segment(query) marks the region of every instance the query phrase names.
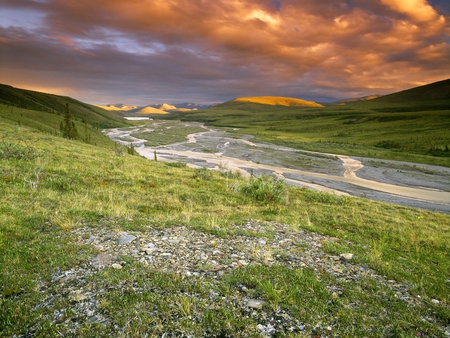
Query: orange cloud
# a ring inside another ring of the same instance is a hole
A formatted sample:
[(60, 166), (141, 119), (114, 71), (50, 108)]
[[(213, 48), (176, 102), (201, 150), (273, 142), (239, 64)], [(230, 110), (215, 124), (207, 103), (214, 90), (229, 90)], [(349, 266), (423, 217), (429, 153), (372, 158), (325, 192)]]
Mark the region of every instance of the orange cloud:
[[(0, 48), (5, 47), (4, 67), (15, 68), (17, 75), (30, 67), (46, 73), (50, 68), (56, 83), (70, 72), (64, 62), (69, 57), (73, 71), (92, 85), (94, 93), (104, 84), (106, 90), (117, 91), (124, 87), (144, 88), (142, 94), (150, 92), (161, 96), (169, 89), (179, 95), (189, 86), (199, 92), (210, 93), (212, 102), (243, 95), (249, 96), (278, 94), (282, 96), (296, 95), (308, 99), (303, 93), (324, 98), (346, 97), (347, 93), (363, 95), (410, 87), (412, 83), (436, 81), (450, 76), (450, 70), (443, 65), (450, 60), (449, 21), (425, 0), (371, 0), (347, 2), (304, 0), (284, 0), (276, 2), (269, 0), (96, 0), (79, 0), (75, 1), (55, 0), (40, 4), (11, 0), (4, 0), (8, 7), (40, 14), (44, 25), (33, 30), (23, 27), (3, 27), (0, 33)], [(36, 60), (28, 60), (27, 54), (39, 55)], [(123, 81), (124, 85), (116, 85), (113, 81)]]
[(429, 4), (427, 0), (381, 0), (382, 3), (399, 12), (405, 14), (411, 18), (418, 22), (430, 22), (438, 19), (444, 16), (439, 16), (435, 9)]

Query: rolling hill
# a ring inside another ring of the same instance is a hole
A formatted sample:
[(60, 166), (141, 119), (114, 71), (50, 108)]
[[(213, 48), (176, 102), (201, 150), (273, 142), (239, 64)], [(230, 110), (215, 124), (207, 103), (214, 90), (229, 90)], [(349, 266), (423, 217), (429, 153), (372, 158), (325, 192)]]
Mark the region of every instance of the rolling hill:
[(294, 98), (283, 97), (273, 96), (259, 96), (257, 97), (244, 97), (236, 98), (230, 101), (223, 103), (221, 106), (229, 105), (235, 103), (252, 103), (264, 105), (274, 106), (297, 107), (323, 107), (323, 105), (317, 103), (312, 101), (308, 101), (300, 99)]
[(163, 114), (161, 115), (169, 114), (167, 111), (156, 108), (149, 106), (145, 106), (147, 107), (143, 107), (130, 111), (131, 112), (135, 114), (145, 115), (156, 114)]
[(425, 102), (429, 103), (432, 101), (438, 101), (450, 100), (450, 78), (445, 80), (436, 82), (422, 86), (416, 87), (410, 89), (397, 92), (379, 97), (372, 100), (373, 102), (380, 103), (391, 104), (400, 103), (421, 102)]
[(0, 84), (0, 104), (13, 107), (21, 108), (38, 112), (56, 115), (63, 114), (66, 104), (69, 104), (70, 109), (75, 118), (86, 121), (93, 126), (99, 128), (106, 128), (127, 125), (121, 116), (114, 112), (106, 110), (96, 106), (81, 102), (69, 97), (16, 88), (8, 85)]
[(73, 116), (72, 121), (78, 133), (78, 140), (95, 145), (102, 145), (110, 147), (114, 147), (114, 143), (108, 138), (102, 134), (101, 130), (107, 128), (130, 126), (130, 122), (126, 120), (115, 111), (109, 111), (68, 97), (15, 88), (8, 85), (0, 85), (0, 123), (12, 123), (19, 127), (27, 127), (37, 131), (49, 134), (62, 136), (61, 129), (65, 117), (66, 105), (68, 105), (70, 113)]

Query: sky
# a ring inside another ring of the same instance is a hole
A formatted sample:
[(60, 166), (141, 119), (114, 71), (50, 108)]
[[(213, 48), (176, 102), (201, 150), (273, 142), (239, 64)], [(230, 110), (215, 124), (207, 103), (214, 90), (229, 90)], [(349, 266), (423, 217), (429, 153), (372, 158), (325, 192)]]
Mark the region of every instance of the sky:
[(188, 102), (207, 104), (227, 101), (237, 97), (274, 95), (326, 102), (377, 94), (386, 94), (450, 78), (450, 0), (444, 0), (130, 0), (0, 0), (0, 83), (22, 88), (69, 96), (88, 103), (146, 105), (150, 104)]

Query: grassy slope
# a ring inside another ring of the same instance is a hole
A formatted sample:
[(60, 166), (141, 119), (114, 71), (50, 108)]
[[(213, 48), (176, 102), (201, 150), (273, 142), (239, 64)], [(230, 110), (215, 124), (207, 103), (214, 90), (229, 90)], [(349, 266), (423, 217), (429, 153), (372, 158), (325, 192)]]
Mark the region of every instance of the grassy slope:
[[(7, 85), (0, 84), (0, 103), (11, 109), (8, 111), (11, 113), (10, 117), (19, 119), (16, 108), (21, 108), (34, 111), (32, 120), (38, 120), (44, 123), (49, 119), (49, 115), (38, 116), (37, 112), (57, 115), (61, 115), (61, 120), (64, 113), (66, 104), (68, 104), (71, 111), (74, 116), (78, 121), (85, 120), (94, 127), (99, 128), (105, 128), (119, 126), (125, 126), (124, 119), (114, 112), (110, 112), (96, 106), (87, 104), (68, 97), (15, 88)], [(4, 108), (2, 111), (7, 112)]]
[[(232, 296), (232, 285), (238, 281), (266, 280), (290, 304), (304, 304), (303, 293), (291, 294), (286, 286), (317, 289), (315, 302), (308, 303), (308, 315), (318, 321), (336, 317), (344, 324), (333, 333), (356, 337), (375, 332), (382, 334), (387, 327), (395, 331), (398, 336), (414, 336), (419, 332), (443, 336), (432, 324), (427, 324), (419, 318), (432, 315), (444, 324), (450, 321), (448, 276), (450, 272), (450, 216), (353, 198), (339, 197), (286, 186), (282, 203), (267, 205), (228, 187), (245, 184), (239, 177), (230, 182), (221, 174), (199, 175), (185, 167), (177, 168), (114, 150), (109, 141), (96, 134), (98, 146), (64, 139), (49, 132), (60, 123), (58, 115), (14, 108), (15, 118), (11, 117), (10, 107), (2, 106), (0, 110), (0, 236), (0, 335), (7, 337), (40, 323), (36, 335), (46, 337), (65, 335), (64, 326), (48, 322), (42, 323), (40, 319), (68, 306), (68, 300), (61, 300), (54, 308), (36, 307), (47, 296), (38, 292), (37, 284), (49, 282), (53, 273), (79, 265), (93, 254), (93, 248), (77, 245), (71, 230), (83, 225), (112, 227), (117, 230), (135, 231), (184, 225), (189, 228), (229, 237), (235, 232), (233, 224), (242, 224), (252, 219), (262, 222), (275, 221), (332, 235), (340, 239), (336, 244), (330, 243), (324, 246), (330, 253), (353, 252), (358, 262), (367, 264), (389, 278), (396, 279), (409, 285), (413, 294), (421, 295), (425, 305), (416, 309), (405, 308), (395, 296), (370, 279), (364, 284), (343, 284), (344, 296), (329, 306), (331, 295), (324, 287), (329, 276), (323, 275), (320, 280), (309, 270), (303, 271), (308, 277), (298, 277), (296, 272), (284, 269), (253, 266), (223, 277), (221, 284), (225, 295)], [(128, 282), (161, 289), (163, 294), (178, 294), (187, 288), (208, 293), (209, 285), (207, 280), (192, 284), (172, 275), (151, 271), (135, 262), (119, 271), (108, 269), (90, 279), (101, 278), (105, 284)], [(146, 299), (142, 294), (125, 294), (107, 288), (107, 304), (121, 304), (120, 311), (109, 309), (113, 324), (127, 323), (135, 336), (152, 327), (157, 334), (158, 327), (152, 325), (152, 315), (139, 310), (142, 325), (128, 320), (136, 307), (150, 306), (175, 312), (179, 311), (176, 305), (167, 303), (167, 297)], [(212, 322), (195, 326), (187, 317), (178, 329), (198, 335), (209, 325), (219, 335), (224, 326), (231, 332), (238, 332), (242, 326), (234, 311), (223, 305), (222, 313), (234, 314), (227, 316), (211, 313)], [(104, 328), (88, 324), (83, 327), (84, 335), (102, 335)], [(384, 321), (378, 314), (395, 310), (397, 317)], [(355, 311), (350, 305), (356, 300), (364, 304), (364, 311)], [(271, 300), (271, 290), (261, 288), (260, 297)], [(244, 320), (246, 327), (255, 327), (257, 322), (249, 318)], [(245, 122), (253, 117), (247, 112), (242, 112)], [(431, 304), (431, 298), (439, 299), (441, 304)], [(309, 330), (318, 322), (307, 321)], [(286, 306), (286, 311), (297, 311), (295, 307)], [(17, 113), (23, 123), (16, 122)], [(366, 317), (365, 313), (372, 313), (373, 318)]]
[(208, 109), (200, 111), (174, 115), (174, 118), (203, 121), (215, 126), (242, 128), (239, 132), (251, 134), (261, 139), (298, 148), (343, 154), (373, 157), (450, 166), (450, 133), (450, 99), (449, 80), (382, 97), (369, 101), (346, 105), (330, 105), (323, 108), (296, 108), (240, 102), (232, 102)]

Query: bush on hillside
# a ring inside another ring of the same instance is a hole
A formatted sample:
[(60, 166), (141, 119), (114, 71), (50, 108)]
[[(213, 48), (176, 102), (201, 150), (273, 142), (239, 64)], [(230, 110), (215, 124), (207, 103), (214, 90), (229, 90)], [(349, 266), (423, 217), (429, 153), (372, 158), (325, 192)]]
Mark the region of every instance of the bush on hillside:
[(247, 183), (240, 188), (241, 192), (249, 196), (258, 201), (268, 203), (279, 203), (282, 199), (285, 186), (284, 180), (280, 179), (275, 179), (274, 177), (267, 175), (263, 174), (255, 178), (252, 176)]
[(29, 146), (25, 146), (18, 144), (7, 142), (0, 142), (0, 159), (11, 160), (9, 159), (24, 160), (32, 160), (40, 156), (39, 152), (33, 148)]

